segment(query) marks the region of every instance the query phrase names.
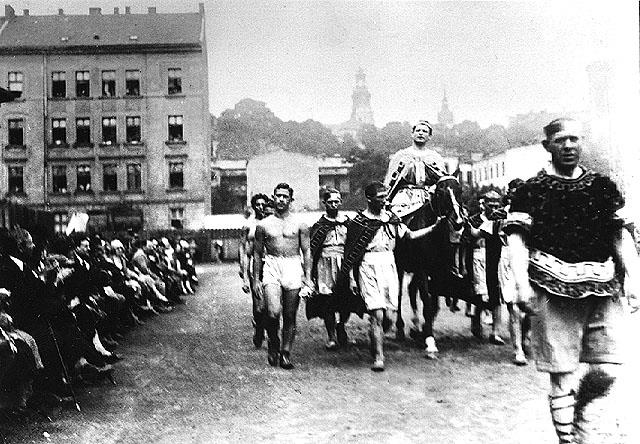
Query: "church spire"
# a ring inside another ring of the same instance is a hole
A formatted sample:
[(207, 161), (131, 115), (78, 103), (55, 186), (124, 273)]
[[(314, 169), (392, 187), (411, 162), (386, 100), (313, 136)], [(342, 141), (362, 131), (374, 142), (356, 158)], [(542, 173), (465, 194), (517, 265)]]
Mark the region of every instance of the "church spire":
[(352, 106), (351, 121), (363, 124), (374, 124), (370, 100), (371, 96), (366, 84), (366, 75), (362, 67), (360, 67), (356, 73), (356, 85), (352, 94), (353, 105)]
[(449, 128), (449, 127), (453, 126), (454, 121), (452, 112), (450, 110), (448, 105), (448, 101), (446, 92), (446, 88), (445, 88), (440, 112), (438, 114), (438, 123), (444, 126)]

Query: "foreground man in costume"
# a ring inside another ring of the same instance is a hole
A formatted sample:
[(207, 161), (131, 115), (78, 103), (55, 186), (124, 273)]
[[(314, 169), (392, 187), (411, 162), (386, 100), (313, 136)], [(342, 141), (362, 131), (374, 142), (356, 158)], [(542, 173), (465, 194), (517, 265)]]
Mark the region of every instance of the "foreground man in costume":
[[(342, 263), (349, 219), (338, 211), (342, 203), (341, 193), (337, 189), (329, 188), (323, 193), (323, 202), (325, 206), (325, 213), (310, 229), (310, 243), (312, 259), (312, 277), (315, 284), (316, 295), (306, 301), (307, 318), (323, 317), (328, 336), (328, 340), (325, 346), (327, 350), (333, 350), (348, 345), (348, 340), (345, 325), (349, 317), (349, 312), (341, 309), (344, 305), (340, 294), (334, 292), (334, 288)], [(339, 312), (340, 322), (336, 325), (336, 312)]]
[[(624, 199), (613, 182), (607, 177), (588, 170), (579, 164), (583, 141), (580, 123), (570, 119), (556, 119), (544, 128), (546, 139), (542, 144), (551, 155), (550, 172), (542, 171), (517, 189), (513, 197), (505, 231), (509, 236), (512, 266), (520, 305), (533, 312), (532, 328), (535, 357), (538, 370), (550, 373), (551, 391), (549, 398), (552, 419), (560, 443), (592, 443), (619, 442), (613, 435), (618, 427), (615, 419), (608, 425), (606, 415), (595, 416), (586, 414), (591, 403), (600, 402), (615, 391), (615, 383), (622, 361), (621, 341), (625, 303), (629, 302), (633, 308), (637, 308), (639, 270), (638, 259), (632, 238), (618, 212), (624, 206)], [(577, 382), (579, 362), (589, 363), (589, 371)]]
[(365, 188), (365, 196), (367, 200), (367, 209), (358, 213), (348, 227), (344, 259), (341, 270), (341, 280), (348, 276), (352, 292), (361, 296), (364, 307), (352, 307), (352, 311), (358, 313), (366, 310), (370, 319), (370, 330), (371, 350), (374, 360), (372, 371), (384, 371), (383, 336), (383, 324), (386, 329), (391, 326), (393, 313), (397, 309), (396, 304), (399, 288), (397, 271), (393, 252), (397, 240), (404, 238), (411, 240), (418, 239), (432, 232), (438, 223), (415, 231), (410, 230), (395, 215), (383, 209), (388, 195), (386, 185), (375, 181)]
[[(254, 292), (258, 298), (264, 298), (266, 313), (265, 325), (268, 337), (268, 361), (270, 365), (290, 369), (294, 367), (290, 359), (290, 354), (296, 330), (296, 317), (299, 304), (300, 290), (303, 286), (303, 274), (306, 290), (310, 287), (311, 258), (309, 244), (309, 231), (306, 224), (299, 222), (290, 212), (290, 205), (293, 199), (293, 190), (287, 183), (280, 183), (275, 187), (274, 194), (275, 214), (260, 221), (256, 228), (253, 257), (254, 271)], [(279, 336), (281, 312), (283, 316), (282, 339), (282, 349)], [(302, 251), (302, 261), (300, 256)]]

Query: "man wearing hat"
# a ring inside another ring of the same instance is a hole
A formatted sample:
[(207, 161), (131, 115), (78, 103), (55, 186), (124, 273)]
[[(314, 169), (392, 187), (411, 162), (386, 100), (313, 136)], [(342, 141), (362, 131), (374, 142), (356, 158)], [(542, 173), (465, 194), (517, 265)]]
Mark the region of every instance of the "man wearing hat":
[[(624, 337), (625, 310), (638, 308), (640, 266), (631, 233), (621, 213), (625, 200), (610, 178), (587, 169), (579, 164), (583, 143), (581, 124), (571, 119), (555, 119), (544, 128), (545, 138), (542, 143), (551, 156), (549, 171), (543, 170), (515, 191), (506, 225), (518, 300), (521, 306), (532, 312), (533, 347), (538, 371), (549, 372), (551, 387), (549, 402), (553, 424), (561, 443), (619, 442), (618, 405), (623, 404), (613, 397), (620, 392), (615, 382), (625, 355), (622, 345)], [(580, 363), (588, 364), (588, 370), (583, 375)]]

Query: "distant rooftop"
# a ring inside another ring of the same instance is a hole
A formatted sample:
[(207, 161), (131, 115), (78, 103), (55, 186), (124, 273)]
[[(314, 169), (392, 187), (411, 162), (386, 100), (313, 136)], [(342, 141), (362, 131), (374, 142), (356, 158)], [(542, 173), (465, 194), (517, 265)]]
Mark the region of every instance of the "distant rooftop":
[(150, 7), (147, 14), (131, 14), (128, 6), (123, 13), (116, 7), (112, 14), (103, 14), (101, 8), (89, 8), (89, 15), (67, 15), (61, 8), (57, 15), (33, 16), (25, 9), (22, 15), (17, 15), (11, 6), (5, 4), (5, 16), (0, 18), (0, 52), (37, 51), (48, 50), (57, 51), (83, 47), (93, 47), (96, 51), (126, 46), (132, 47), (163, 46), (191, 46), (195, 48), (202, 46), (202, 31), (205, 5), (201, 3), (199, 11), (192, 13), (157, 13), (155, 7)]

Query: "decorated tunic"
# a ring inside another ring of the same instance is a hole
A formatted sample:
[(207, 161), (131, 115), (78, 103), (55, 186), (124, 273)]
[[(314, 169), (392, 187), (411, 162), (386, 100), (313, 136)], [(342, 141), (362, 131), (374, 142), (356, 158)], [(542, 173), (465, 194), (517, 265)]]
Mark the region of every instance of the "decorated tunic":
[(312, 275), (317, 284), (316, 290), (320, 294), (331, 294), (337, 278), (337, 274), (341, 266), (347, 232), (347, 225), (348, 219), (345, 217), (341, 217), (337, 220), (330, 220), (324, 214), (317, 223), (312, 226), (311, 231), (311, 247), (313, 262)]
[(391, 158), (385, 181), (386, 185), (391, 187), (391, 210), (399, 217), (403, 217), (422, 207), (428, 199), (428, 188), (436, 184), (439, 178), (447, 174), (443, 157), (435, 151), (430, 149), (420, 150), (412, 146), (396, 152)]
[(531, 283), (555, 295), (577, 298), (591, 296), (611, 296), (617, 293), (620, 287), (612, 257), (615, 253), (615, 238), (625, 222), (615, 213), (624, 206), (624, 199), (614, 183), (607, 177), (583, 168), (583, 173), (577, 178), (564, 178), (549, 174), (543, 170), (516, 190), (504, 231), (508, 234), (519, 227), (528, 231), (528, 246), (530, 251), (529, 276)]

